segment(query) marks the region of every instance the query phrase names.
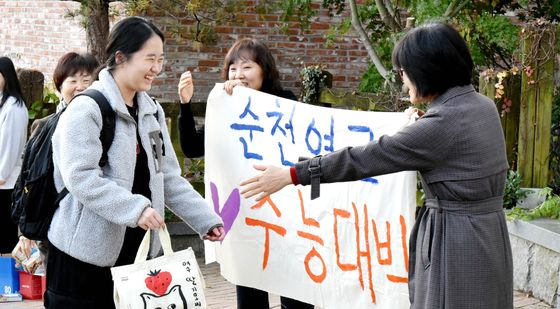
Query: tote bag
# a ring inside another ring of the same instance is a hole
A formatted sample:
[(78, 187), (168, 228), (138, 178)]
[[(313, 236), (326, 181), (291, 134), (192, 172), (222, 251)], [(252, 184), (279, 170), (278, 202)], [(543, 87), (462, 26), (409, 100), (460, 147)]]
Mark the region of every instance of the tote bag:
[(178, 309), (207, 308), (203, 288), (203, 280), (194, 254), (191, 248), (176, 252), (172, 252), (170, 237), (165, 224), (158, 232), (163, 249), (164, 255), (154, 259), (147, 260), (150, 242), (150, 229), (146, 232), (138, 251), (134, 264), (111, 268), (114, 285), (114, 300), (117, 309), (140, 309), (173, 308)]

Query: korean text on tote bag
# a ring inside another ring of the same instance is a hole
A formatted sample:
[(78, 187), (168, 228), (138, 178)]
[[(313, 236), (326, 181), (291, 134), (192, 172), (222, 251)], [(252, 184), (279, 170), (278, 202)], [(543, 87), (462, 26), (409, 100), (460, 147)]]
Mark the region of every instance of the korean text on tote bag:
[(176, 252), (172, 251), (170, 237), (165, 226), (158, 231), (164, 255), (154, 259), (147, 260), (150, 242), (150, 230), (147, 231), (139, 248), (134, 264), (111, 268), (114, 285), (114, 300), (117, 309), (137, 309), (172, 308), (179, 309), (206, 308), (206, 303), (204, 295), (202, 277), (194, 254), (191, 248)]

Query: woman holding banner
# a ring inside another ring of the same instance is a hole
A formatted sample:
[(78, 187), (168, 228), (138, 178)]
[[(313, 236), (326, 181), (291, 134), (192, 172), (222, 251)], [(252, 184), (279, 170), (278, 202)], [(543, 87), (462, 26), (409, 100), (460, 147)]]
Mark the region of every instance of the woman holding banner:
[(432, 23), (410, 30), (393, 50), (393, 64), (409, 92), (411, 103), (429, 102), (429, 109), (416, 122), (392, 136), (384, 136), (363, 146), (346, 148), (297, 163), (294, 167), (255, 166), (261, 173), (241, 183), (244, 198), (256, 197), (260, 200), (290, 184), (311, 185), (312, 199), (319, 195), (318, 184), (358, 180), (373, 176), (415, 169), (420, 172), (426, 199), (410, 236), (409, 285), (409, 296), (412, 309), (437, 308), (513, 308), (513, 277), (511, 248), (502, 204), (506, 174), (508, 167), (500, 119), (493, 101), (476, 92), (471, 83), (473, 64), (467, 45), (458, 32), (449, 25), (441, 23)]
[[(273, 57), (267, 46), (258, 40), (249, 38), (244, 38), (235, 42), (228, 52), (224, 61), (221, 76), (224, 80), (224, 90), (231, 95), (234, 88), (239, 86), (247, 87), (267, 93), (292, 100), (297, 100), (296, 96), (290, 91), (283, 89), (280, 82), (280, 76)], [(190, 158), (204, 155), (204, 130), (196, 130), (191, 108), (189, 103), (193, 95), (194, 90), (192, 76), (188, 71), (181, 75), (178, 90), (181, 102), (181, 107), (179, 117), (180, 144), (185, 155)], [(268, 292), (244, 286), (236, 286), (237, 296), (237, 309), (269, 308)], [(285, 297), (281, 297), (281, 304), (283, 309), (312, 309), (313, 305)]]
[[(222, 70), (221, 76), (224, 81), (224, 90), (231, 95), (234, 87), (238, 86), (242, 86), (291, 100), (297, 100), (297, 98), (291, 91), (283, 89), (280, 82), (280, 76), (273, 57), (269, 49), (262, 43), (256, 39), (244, 38), (235, 42), (226, 56)], [(200, 157), (204, 155), (204, 129), (196, 130), (195, 123), (190, 103), (194, 91), (192, 75), (190, 71), (186, 71), (181, 76), (178, 86), (181, 105), (179, 117), (179, 124), (180, 144), (185, 155), (190, 158)]]

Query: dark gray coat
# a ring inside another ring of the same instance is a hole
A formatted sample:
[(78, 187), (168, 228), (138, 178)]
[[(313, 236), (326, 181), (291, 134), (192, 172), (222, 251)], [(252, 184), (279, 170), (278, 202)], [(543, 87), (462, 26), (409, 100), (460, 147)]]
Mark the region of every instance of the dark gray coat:
[[(392, 136), (382, 136), (378, 140), (359, 147), (348, 147), (322, 157), (320, 161), (323, 183), (347, 181), (407, 170), (416, 170), (420, 172), (427, 198), (426, 205), (418, 216), (410, 238), (409, 294), (412, 308), (481, 309), (513, 309), (513, 288), (512, 259), (509, 238), (502, 206), (502, 198), (508, 165), (506, 159), (505, 145), (499, 117), (495, 104), (489, 99), (477, 93), (472, 86), (452, 88), (432, 102), (426, 114), (413, 124)], [(301, 161), (295, 167), (300, 184), (310, 184), (309, 161)]]

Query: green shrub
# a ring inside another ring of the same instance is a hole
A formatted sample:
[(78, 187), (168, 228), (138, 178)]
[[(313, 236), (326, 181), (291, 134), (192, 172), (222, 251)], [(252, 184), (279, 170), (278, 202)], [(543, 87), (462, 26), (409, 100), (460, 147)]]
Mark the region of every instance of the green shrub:
[(506, 181), (505, 188), (503, 204), (504, 208), (510, 209), (516, 206), (518, 200), (526, 197), (526, 192), (520, 188), (522, 179), (519, 173), (509, 169)]

